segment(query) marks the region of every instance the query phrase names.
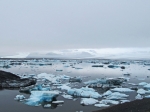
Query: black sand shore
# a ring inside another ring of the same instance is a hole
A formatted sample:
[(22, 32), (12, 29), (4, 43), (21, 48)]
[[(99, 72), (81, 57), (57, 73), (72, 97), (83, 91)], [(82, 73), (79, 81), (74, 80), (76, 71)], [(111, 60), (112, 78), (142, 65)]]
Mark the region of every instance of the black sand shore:
[(112, 107), (107, 108), (102, 110), (96, 111), (92, 111), (95, 112), (150, 112), (150, 99), (144, 99), (142, 100), (137, 100), (130, 102), (122, 104), (116, 105)]

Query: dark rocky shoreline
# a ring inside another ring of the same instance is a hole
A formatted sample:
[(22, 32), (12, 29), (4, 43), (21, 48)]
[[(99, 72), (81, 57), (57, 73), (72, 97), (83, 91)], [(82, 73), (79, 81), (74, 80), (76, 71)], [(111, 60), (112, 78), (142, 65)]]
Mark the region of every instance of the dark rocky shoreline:
[(150, 112), (150, 99), (144, 99), (140, 100), (136, 100), (131, 102), (129, 102), (122, 104), (116, 105), (102, 110), (96, 111), (92, 111), (95, 112)]
[(24, 87), (36, 84), (36, 79), (30, 78), (22, 79), (18, 76), (12, 73), (3, 71), (0, 70), (0, 86), (1, 90), (3, 88), (17, 88)]

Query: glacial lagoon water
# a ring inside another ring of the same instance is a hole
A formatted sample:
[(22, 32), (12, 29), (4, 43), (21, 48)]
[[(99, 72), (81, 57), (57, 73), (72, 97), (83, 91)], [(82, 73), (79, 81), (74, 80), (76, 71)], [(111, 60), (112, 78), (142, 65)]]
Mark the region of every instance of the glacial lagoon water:
[[(37, 75), (41, 73), (45, 73), (57, 75), (65, 75), (73, 77), (82, 77), (82, 82), (88, 81), (89, 80), (93, 80), (97, 78), (109, 78), (126, 77), (131, 79), (123, 85), (126, 87), (136, 87), (128, 83), (133, 83), (137, 84), (141, 82), (145, 82), (149, 83), (150, 81), (150, 77), (149, 79), (150, 73), (150, 67), (148, 63), (150, 62), (148, 61), (135, 61), (127, 60), (126, 63), (119, 64), (123, 61), (121, 60), (117, 61), (113, 60), (69, 60), (65, 61), (59, 60), (49, 60), (47, 61), (53, 65), (47, 65), (31, 64), (23, 63), (20, 65), (11, 65), (10, 68), (0, 68), (2, 70), (10, 72), (17, 74), (21, 76), (30, 74), (34, 74)], [(19, 90), (14, 90), (2, 89), (4, 90), (0, 90), (0, 103), (1, 111), (4, 112), (34, 112), (32, 111), (41, 112), (49, 112), (47, 111), (56, 112), (79, 112), (81, 111), (86, 112), (90, 112), (95, 110), (104, 109), (102, 108), (98, 108), (92, 105), (88, 106), (83, 106), (80, 104), (81, 98), (77, 98), (77, 100), (76, 101), (65, 99), (60, 95), (57, 98), (57, 100), (63, 100), (65, 104), (59, 105), (53, 105), (49, 108), (44, 108), (43, 105), (37, 107), (31, 106), (26, 105), (22, 102), (15, 101), (14, 99), (16, 95), (21, 94), (25, 96), (27, 98), (29, 98), (30, 94), (20, 93)], [(136, 91), (131, 93), (127, 93), (125, 94), (129, 94), (128, 100), (133, 101), (131, 100), (135, 100), (135, 96), (137, 95)], [(110, 68), (109, 69), (108, 64), (104, 64), (102, 63), (106, 61), (107, 61), (111, 64), (119, 66), (120, 67), (114, 68)], [(77, 87), (82, 87), (84, 83), (76, 83)], [(102, 67), (92, 67), (92, 65), (105, 65)], [(95, 89), (102, 95), (102, 91), (97, 88)], [(120, 69), (121, 65), (125, 67), (125, 69)], [(126, 76), (123, 74), (128, 74), (129, 72), (130, 76)]]

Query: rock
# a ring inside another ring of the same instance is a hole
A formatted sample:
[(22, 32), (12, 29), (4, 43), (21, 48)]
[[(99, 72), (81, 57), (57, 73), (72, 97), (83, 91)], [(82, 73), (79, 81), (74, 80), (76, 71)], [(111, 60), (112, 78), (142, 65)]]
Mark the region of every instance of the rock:
[(69, 81), (70, 82), (82, 82), (82, 79), (78, 77), (72, 77), (74, 78), (70, 78)]
[(125, 67), (123, 66), (121, 66), (121, 69), (125, 69)]
[(103, 65), (92, 65), (92, 67), (103, 67)]
[(12, 73), (3, 71), (0, 70), (0, 88), (17, 88), (24, 87), (36, 84), (36, 79), (30, 78), (22, 79), (18, 76)]

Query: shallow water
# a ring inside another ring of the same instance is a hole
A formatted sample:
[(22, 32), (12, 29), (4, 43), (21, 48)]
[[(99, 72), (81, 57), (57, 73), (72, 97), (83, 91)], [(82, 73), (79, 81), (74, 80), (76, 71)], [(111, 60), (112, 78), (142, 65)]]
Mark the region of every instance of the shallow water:
[[(130, 62), (130, 65), (118, 65), (120, 66), (124, 66), (127, 68), (123, 70), (119, 67), (120, 68), (110, 68), (106, 67), (109, 65), (104, 65), (104, 67), (93, 67), (91, 66), (95, 64), (94, 63), (90, 63), (90, 61), (85, 61), (81, 63), (77, 63), (75, 60), (71, 61), (64, 62), (49, 60), (53, 64), (51, 65), (46, 65), (42, 66), (36, 65), (14, 65), (7, 69), (3, 68), (0, 68), (2, 70), (11, 72), (17, 74), (21, 75), (26, 74), (31, 74), (48, 73), (58, 75), (62, 75), (64, 74), (70, 76), (79, 76), (84, 77), (82, 82), (92, 79), (108, 77), (120, 77), (125, 76), (122, 74), (130, 73), (131, 75), (130, 77), (129, 75), (130, 81), (123, 85), (129, 87), (135, 87), (127, 84), (131, 82), (137, 84), (140, 82), (150, 82), (150, 78), (146, 77), (150, 75), (150, 70), (148, 70), (150, 66), (145, 66), (143, 62), (140, 63)], [(101, 109), (93, 106), (84, 106), (80, 105), (80, 98), (79, 98), (75, 101), (65, 99), (61, 96), (57, 97), (57, 100), (62, 100), (66, 101), (60, 106), (53, 105), (52, 108), (46, 108), (46, 109), (41, 106), (37, 107), (34, 107), (23, 104), (25, 103), (15, 101), (14, 99), (16, 95), (20, 94), (18, 90), (9, 90), (3, 89), (5, 90), (0, 90), (0, 104), (1, 112), (35, 112), (33, 111), (40, 112), (49, 112), (47, 111), (56, 112), (75, 112), (77, 111), (90, 112), (94, 110), (98, 110)], [(134, 93), (126, 93), (130, 95), (129, 100), (134, 100), (135, 98), (136, 92), (132, 92)], [(102, 64), (102, 60), (96, 62), (96, 66), (98, 64)], [(20, 93), (26, 96), (28, 99), (29, 95), (30, 94), (26, 94)], [(81, 68), (83, 69), (76, 69), (72, 67)], [(62, 71), (55, 71), (57, 70), (64, 70)], [(143, 80), (138, 80), (140, 79), (145, 79)], [(69, 65), (73, 65), (73, 67), (71, 66)], [(114, 61), (111, 62), (114, 63)], [(82, 84), (80, 85), (79, 83), (80, 87)], [(70, 67), (65, 67), (68, 66)]]

